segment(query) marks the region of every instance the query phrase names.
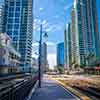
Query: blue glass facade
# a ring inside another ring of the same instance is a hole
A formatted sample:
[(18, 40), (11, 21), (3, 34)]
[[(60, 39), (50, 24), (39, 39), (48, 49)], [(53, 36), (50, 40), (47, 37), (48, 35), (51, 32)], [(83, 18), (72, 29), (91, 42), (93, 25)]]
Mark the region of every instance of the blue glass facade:
[[(75, 30), (77, 35), (79, 44), (78, 43), (79, 47), (78, 46), (79, 50), (80, 60), (80, 65), (82, 65), (87, 64), (86, 57), (87, 57), (92, 54), (94, 55), (96, 59), (100, 59), (99, 41), (100, 41), (98, 30), (98, 24), (96, 4), (96, 0), (75, 0), (74, 6), (75, 10), (75, 15), (76, 13), (75, 17), (76, 23), (75, 21), (76, 26)], [(91, 65), (93, 62), (93, 60), (88, 60), (88, 64)]]
[(100, 0), (96, 0), (97, 6), (97, 12), (98, 18), (99, 30), (99, 36), (100, 34)]
[(0, 33), (1, 33), (5, 32), (3, 31), (4, 25), (4, 0), (0, 0)]
[(31, 0), (5, 0), (5, 32), (12, 38), (13, 42), (13, 44), (16, 49), (21, 55), (21, 66), (23, 71), (28, 71), (30, 66), (31, 66), (31, 57), (32, 45), (32, 41), (33, 25), (33, 17), (32, 12), (33, 14), (32, 7), (33, 1)]
[(64, 42), (60, 43), (57, 45), (57, 65), (65, 66), (64, 65)]

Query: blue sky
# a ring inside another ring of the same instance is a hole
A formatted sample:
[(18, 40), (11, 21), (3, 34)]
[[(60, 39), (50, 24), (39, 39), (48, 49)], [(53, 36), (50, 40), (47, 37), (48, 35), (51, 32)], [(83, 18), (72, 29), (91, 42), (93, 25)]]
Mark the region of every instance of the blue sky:
[(64, 31), (66, 24), (70, 19), (69, 16), (70, 18), (70, 10), (72, 6), (73, 2), (73, 0), (34, 0), (34, 21), (35, 25), (34, 23), (35, 28), (34, 33), (34, 39), (38, 39), (39, 35), (39, 26), (40, 22), (42, 22), (44, 26), (44, 30), (46, 30), (47, 31), (49, 36), (48, 41), (54, 42), (56, 43), (64, 40)]
[[(70, 20), (70, 12), (73, 2), (73, 0), (34, 0), (34, 12), (33, 10), (34, 16), (34, 30), (33, 34), (34, 38), (33, 39), (34, 41), (39, 39), (39, 29), (40, 23), (43, 23), (43, 31), (47, 31), (48, 33), (48, 37), (49, 35), (47, 43), (48, 45), (48, 59), (50, 66), (51, 67), (55, 65), (56, 65), (56, 44), (59, 42), (64, 41), (64, 30), (66, 26), (66, 25)], [(33, 56), (35, 56), (37, 55), (34, 55), (34, 52), (38, 51), (38, 43), (34, 43), (33, 45)]]
[[(47, 31), (49, 36), (48, 39), (48, 43), (47, 41), (48, 47), (48, 52), (49, 58), (48, 56), (50, 62), (52, 63), (56, 62), (56, 45), (59, 41), (60, 42), (64, 41), (64, 30), (66, 26), (66, 25), (70, 20), (70, 13), (73, 3), (74, 0), (34, 0), (33, 12), (34, 14), (34, 27), (33, 38), (34, 36), (33, 41), (38, 40), (39, 40), (39, 29), (40, 23), (43, 23), (43, 31)], [(97, 0), (97, 5), (98, 13), (99, 23), (100, 25), (100, 0)], [(39, 52), (37, 51), (38, 49), (38, 44), (36, 43), (34, 44), (33, 45), (33, 55), (35, 50), (36, 51)], [(52, 58), (55, 58), (55, 60), (51, 61)], [(100, 30), (100, 26), (99, 25), (99, 30)]]

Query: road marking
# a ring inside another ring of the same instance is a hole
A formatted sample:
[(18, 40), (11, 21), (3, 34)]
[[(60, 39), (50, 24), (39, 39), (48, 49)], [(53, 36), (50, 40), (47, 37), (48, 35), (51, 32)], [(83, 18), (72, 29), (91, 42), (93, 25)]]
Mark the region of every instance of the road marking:
[[(70, 94), (77, 100), (82, 100), (80, 99), (67, 89), (63, 86), (59, 84), (59, 86), (63, 88), (64, 90)], [(73, 100), (75, 99), (71, 99), (69, 100)]]
[[(90, 99), (90, 98), (84, 95), (82, 93), (81, 96), (77, 94), (75, 95), (73, 92), (70, 91), (70, 89), (66, 87), (65, 84), (53, 78), (50, 78), (56, 81), (59, 85), (62, 86), (64, 89), (72, 93), (71, 94), (73, 94), (75, 97), (78, 98), (78, 100), (92, 100), (92, 99)], [(79, 98), (78, 98), (79, 97)]]

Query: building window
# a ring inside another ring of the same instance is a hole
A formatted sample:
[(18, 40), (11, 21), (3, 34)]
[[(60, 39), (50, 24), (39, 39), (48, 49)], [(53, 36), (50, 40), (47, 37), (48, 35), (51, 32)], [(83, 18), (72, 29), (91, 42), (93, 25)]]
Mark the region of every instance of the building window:
[(19, 24), (15, 24), (14, 27), (14, 29), (18, 29), (19, 28)]
[(11, 12), (15, 11), (14, 10), (14, 7), (10, 7), (9, 10)]
[(12, 25), (10, 23), (8, 26), (8, 29), (12, 29)]
[(9, 13), (9, 17), (13, 17), (13, 13)]
[(17, 11), (15, 14), (15, 17), (19, 17), (20, 15), (19, 11), (18, 13)]
[(10, 2), (10, 6), (14, 6), (14, 2)]
[(18, 39), (18, 37), (13, 37), (13, 41), (17, 41)]
[(16, 11), (20, 11), (20, 7), (16, 7)]
[(8, 32), (7, 30), (8, 35), (12, 35), (12, 30), (8, 29)]
[(19, 18), (15, 18), (15, 23), (19, 23)]
[(18, 35), (18, 30), (16, 30), (18, 29), (14, 30), (14, 35)]
[(8, 21), (8, 23), (13, 23), (13, 18), (9, 18)]
[(20, 2), (16, 2), (16, 6), (20, 6)]

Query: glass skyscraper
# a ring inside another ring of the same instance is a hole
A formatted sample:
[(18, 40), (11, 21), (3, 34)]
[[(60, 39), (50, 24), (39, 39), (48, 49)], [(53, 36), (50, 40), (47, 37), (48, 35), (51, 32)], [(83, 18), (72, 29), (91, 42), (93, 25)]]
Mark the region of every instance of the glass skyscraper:
[(4, 0), (1, 0), (0, 3), (0, 33), (3, 33), (4, 21)]
[(68, 57), (68, 38), (67, 29), (65, 29), (64, 34), (64, 66), (66, 70), (69, 63), (69, 61), (67, 60), (70, 60), (66, 57)]
[(57, 44), (57, 65), (65, 67), (64, 66), (64, 42)]
[(66, 67), (65, 65), (66, 69), (70, 69), (69, 68), (72, 62), (72, 56), (73, 58), (72, 49), (72, 43), (73, 41), (71, 39), (71, 24), (69, 22), (68, 25), (67, 25), (64, 37), (65, 37), (64, 44), (64, 54), (65, 52), (64, 56), (65, 62)]
[(79, 49), (78, 50), (79, 47), (78, 34), (76, 34), (76, 18), (75, 13), (75, 9), (73, 6), (71, 13), (71, 20), (70, 31), (69, 36), (71, 33), (71, 40), (70, 38), (71, 44), (71, 46), (72, 50), (71, 48), (72, 53), (72, 57), (70, 58), (72, 58), (71, 65), (72, 63), (79, 64), (80, 64), (80, 60)]
[(21, 55), (21, 65), (20, 65), (22, 69), (20, 70), (27, 71), (28, 71), (30, 66), (31, 66), (31, 57), (32, 45), (32, 41), (33, 25), (33, 20), (32, 22), (33, 17), (32, 12), (33, 14), (32, 9), (33, 9), (32, 7), (33, 3), (32, 2), (34, 1), (30, 0), (5, 0), (5, 28), (4, 28), (6, 33), (10, 36), (13, 41), (13, 44), (16, 49)]
[[(100, 57), (99, 42), (98, 24), (97, 16), (96, 1), (97, 0), (75, 0), (74, 4), (76, 20), (76, 34), (78, 34), (79, 48), (80, 60), (80, 64), (86, 64), (86, 56), (90, 55), (91, 54), (95, 55), (97, 59), (98, 58)], [(93, 62), (89, 62), (88, 60), (88, 64), (90, 64)]]
[(100, 34), (100, 0), (96, 0), (97, 8), (98, 21), (99, 29), (99, 36)]
[(77, 40), (77, 44), (76, 47), (78, 52), (77, 55), (77, 56), (79, 59), (78, 58), (79, 63), (77, 64), (81, 65), (86, 63), (85, 60), (85, 55), (86, 57), (85, 51), (86, 53), (86, 47), (87, 49), (85, 42), (86, 44), (86, 33), (87, 33), (86, 29), (87, 31), (86, 26), (86, 22), (85, 24), (86, 20), (85, 21), (86, 17), (86, 12), (85, 8), (87, 8), (83, 5), (86, 3), (86, 0), (75, 0), (74, 3), (75, 18), (75, 31), (74, 29)]

